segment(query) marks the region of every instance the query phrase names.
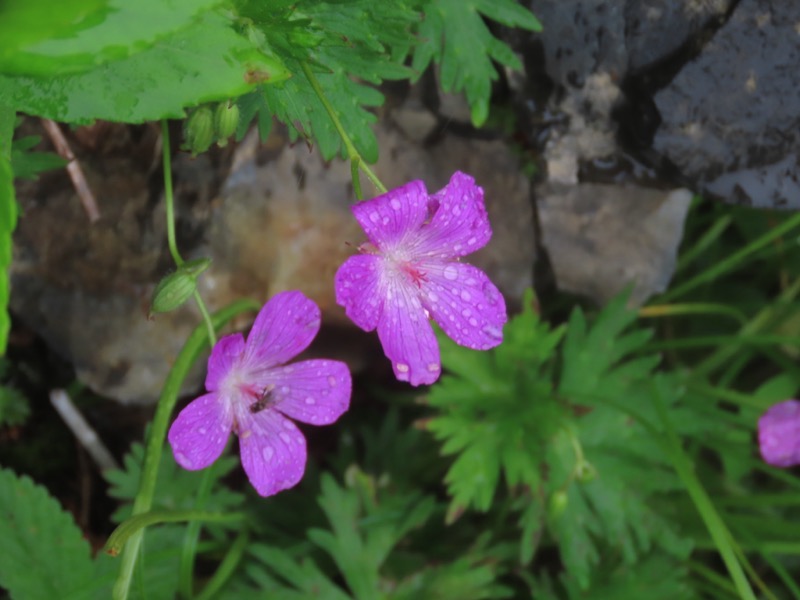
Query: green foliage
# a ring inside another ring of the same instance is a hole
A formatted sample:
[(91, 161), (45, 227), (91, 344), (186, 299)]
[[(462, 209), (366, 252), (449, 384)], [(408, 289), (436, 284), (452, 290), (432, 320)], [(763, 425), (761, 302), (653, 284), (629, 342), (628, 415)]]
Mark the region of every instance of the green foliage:
[(160, 39), (190, 25), (198, 15), (219, 4), (221, 0), (143, 0), (133, 3), (122, 0), (66, 0), (56, 3), (21, 0), (6, 0), (0, 9), (0, 72), (19, 75), (51, 76), (84, 71), (106, 62), (126, 57), (151, 47)]
[(0, 567), (0, 584), (17, 600), (39, 600), (43, 598), (66, 598), (91, 578), (92, 566), (89, 546), (71, 517), (45, 489), (35, 484), (26, 476), (19, 477), (10, 470), (0, 469)]
[(106, 63), (82, 72), (42, 78), (27, 76), (0, 76), (0, 102), (15, 107), (17, 111), (71, 123), (87, 123), (97, 119), (135, 123), (166, 118), (181, 118), (185, 116), (184, 108), (204, 102), (227, 99), (248, 92), (258, 82), (279, 80), (289, 75), (279, 60), (254, 48), (246, 38), (234, 31), (230, 18), (215, 11), (207, 11), (187, 27), (165, 37), (149, 48), (126, 58)]
[(541, 25), (534, 15), (514, 0), (430, 0), (425, 5), (425, 18), (419, 30), (420, 43), (415, 49), (412, 67), (420, 75), (433, 60), (440, 66), (440, 83), (445, 91), (464, 92), (471, 107), (471, 117), (474, 125), (481, 126), (488, 118), (491, 84), (498, 76), (492, 60), (512, 69), (521, 69), (522, 65), (510, 47), (493, 36), (481, 15), (507, 26), (540, 31)]
[(565, 417), (566, 406), (552, 399), (553, 353), (563, 334), (562, 330), (551, 331), (532, 310), (530, 293), (524, 302), (525, 310), (505, 327), (506, 342), (493, 352), (478, 352), (461, 349), (443, 335), (439, 335), (442, 363), (448, 372), (430, 392), (428, 402), (438, 412), (428, 423), (428, 428), (437, 439), (444, 441), (442, 452), (446, 455), (458, 455), (445, 478), (452, 500), (448, 514), (449, 521), (470, 506), (483, 512), (490, 508), (501, 473), (505, 474), (508, 486), (523, 486), (535, 491), (541, 484), (539, 465), (547, 442)]
[(16, 226), (17, 210), (13, 184), (13, 172), (11, 166), (11, 142), (14, 128), (15, 114), (14, 110), (0, 101), (0, 355), (5, 353), (10, 325), (10, 320), (7, 310), (9, 298), (9, 281), (8, 270), (11, 264), (12, 252), (12, 234)]
[(30, 414), (30, 405), (27, 398), (19, 390), (7, 385), (0, 385), (0, 427), (7, 426), (17, 426), (22, 424), (26, 421)]
[(272, 116), (287, 124), (294, 140), (299, 136), (316, 142), (323, 157), (330, 160), (340, 149), (342, 142), (322, 102), (302, 70), (302, 64), (309, 64), (327, 100), (332, 106), (347, 133), (366, 160), (374, 162), (378, 156), (377, 142), (371, 128), (376, 118), (367, 108), (383, 104), (383, 95), (372, 87), (357, 82), (354, 78), (376, 85), (385, 80), (408, 78), (412, 72), (402, 65), (413, 43), (412, 28), (421, 16), (409, 0), (393, 0), (379, 3), (369, 0), (322, 2), (318, 0), (303, 0), (268, 11), (261, 2), (242, 2), (239, 7), (240, 14), (249, 21), (253, 38), (261, 39), (264, 48), (271, 48), (280, 56), (294, 76), (278, 85), (265, 86), (240, 101), (241, 115), (240, 134), (257, 115), (262, 140), (268, 135)]
[[(196, 506), (196, 495), (205, 472), (185, 470), (177, 466), (170, 452), (162, 453), (152, 510), (165, 509), (190, 509)], [(110, 496), (124, 502), (130, 502), (135, 498), (141, 477), (144, 454), (144, 446), (136, 442), (124, 458), (124, 468), (116, 471), (108, 471), (104, 474), (111, 485), (109, 492)], [(225, 486), (216, 485), (204, 505), (204, 510), (220, 512), (238, 510), (242, 505), (245, 497)], [(236, 458), (228, 456), (220, 459), (210, 467), (214, 480), (218, 481), (232, 471), (238, 464)], [(124, 504), (115, 512), (113, 517), (116, 522), (120, 522), (131, 515), (131, 504)]]
[(11, 156), (11, 166), (15, 178), (26, 179), (35, 179), (39, 173), (60, 168), (66, 165), (67, 161), (58, 155), (53, 153), (29, 151), (29, 150), (39, 144), (42, 139), (38, 136), (27, 136), (13, 141)]

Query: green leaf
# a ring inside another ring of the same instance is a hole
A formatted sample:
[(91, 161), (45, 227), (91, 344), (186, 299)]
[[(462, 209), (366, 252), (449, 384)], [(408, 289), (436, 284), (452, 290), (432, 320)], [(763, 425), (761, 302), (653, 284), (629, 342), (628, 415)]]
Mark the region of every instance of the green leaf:
[(555, 350), (563, 334), (562, 328), (552, 332), (547, 324), (541, 323), (532, 309), (532, 293), (528, 292), (524, 302), (525, 310), (505, 326), (503, 344), (494, 350), (483, 352), (472, 351), (458, 346), (442, 334), (438, 336), (445, 375), (431, 389), (427, 403), (437, 411), (428, 422), (428, 430), (443, 443), (442, 454), (457, 455), (445, 478), (452, 499), (447, 518), (452, 520), (469, 506), (484, 512), (490, 509), (501, 473), (510, 487), (521, 485), (534, 490), (542, 484), (540, 464), (546, 443), (556, 432), (567, 415), (565, 406), (552, 394), (552, 374)]
[(10, 470), (0, 469), (0, 567), (0, 584), (17, 600), (52, 598), (64, 598), (90, 580), (92, 575), (92, 565), (89, 546), (70, 514), (64, 511), (55, 499), (50, 496), (45, 489), (35, 484), (27, 477), (19, 477)]
[(60, 168), (66, 165), (68, 161), (55, 153), (36, 152), (28, 151), (33, 147), (39, 144), (42, 139), (38, 136), (28, 136), (14, 141), (12, 145), (11, 160), (11, 166), (15, 178), (24, 179), (35, 179), (39, 173)]
[(123, 0), (62, 0), (56, 3), (45, 0), (5, 0), (0, 7), (0, 73), (46, 77), (83, 71), (112, 60), (124, 58), (150, 47), (158, 40), (189, 25), (203, 12), (221, 3), (221, 0), (141, 0), (134, 2)]
[(258, 2), (242, 2), (238, 12), (253, 23), (252, 37), (263, 37), (262, 47), (276, 52), (295, 76), (279, 86), (264, 86), (261, 91), (264, 99), (252, 98), (240, 105), (242, 116), (239, 134), (257, 114), (261, 138), (266, 136), (273, 116), (288, 126), (292, 139), (302, 138), (315, 141), (324, 159), (330, 159), (343, 149), (339, 135), (324, 107), (301, 70), (300, 63), (311, 64), (321, 88), (359, 152), (370, 162), (377, 160), (377, 142), (371, 128), (376, 119), (368, 109), (383, 104), (383, 94), (362, 82), (378, 85), (384, 80), (409, 78), (413, 72), (403, 65), (413, 42), (413, 27), (419, 20), (419, 14), (411, 0), (395, 0), (377, 3), (371, 0), (332, 1), (302, 0), (289, 6), (268, 6)]
[(5, 426), (15, 426), (20, 425), (26, 421), (30, 414), (30, 404), (27, 398), (18, 390), (12, 387), (4, 385), (0, 385), (0, 427)]
[(430, 0), (425, 7), (425, 18), (419, 30), (420, 42), (414, 52), (412, 67), (418, 74), (422, 73), (432, 61), (440, 65), (441, 85), (446, 92), (464, 92), (471, 107), (471, 118), (474, 125), (481, 126), (488, 116), (491, 83), (499, 76), (491, 60), (514, 69), (519, 69), (523, 66), (509, 47), (493, 36), (482, 18), (481, 14), (508, 26), (540, 31), (542, 26), (532, 13), (520, 6), (517, 0)]
[(274, 82), (286, 78), (288, 73), (279, 59), (256, 49), (250, 41), (235, 31), (229, 18), (211, 10), (190, 26), (160, 41), (150, 48), (127, 58), (102, 65), (84, 73), (44, 78), (0, 76), (0, 102), (13, 106), (19, 111), (64, 122), (85, 123), (98, 119), (135, 123), (166, 118), (184, 118), (184, 108), (204, 102), (227, 99), (250, 91), (255, 83), (267, 81)]
[(0, 355), (5, 354), (10, 325), (10, 320), (7, 310), (9, 299), (10, 283), (8, 274), (12, 256), (12, 234), (16, 226), (17, 214), (17, 206), (14, 193), (13, 180), (13, 172), (11, 166), (11, 138), (13, 134), (15, 115), (14, 111), (0, 101)]

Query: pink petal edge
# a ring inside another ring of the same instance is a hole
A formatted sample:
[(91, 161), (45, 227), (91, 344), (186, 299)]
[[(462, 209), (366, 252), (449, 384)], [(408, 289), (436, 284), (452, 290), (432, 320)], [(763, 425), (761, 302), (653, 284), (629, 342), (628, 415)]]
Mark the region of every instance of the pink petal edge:
[(301, 480), (304, 473), (307, 457), (306, 440), (295, 424), (274, 410), (265, 410), (255, 414), (240, 425), (239, 439), (242, 465), (252, 485), (261, 496), (267, 497), (294, 486)]
[(381, 250), (391, 247), (405, 238), (407, 234), (417, 231), (428, 216), (428, 205), (429, 197), (423, 181), (415, 180), (370, 200), (358, 203), (352, 207), (353, 214), (372, 243)]
[(507, 320), (506, 304), (501, 293), (482, 270), (468, 264), (452, 262), (425, 265), (426, 280), (422, 284), (421, 295), (423, 304), (445, 333), (458, 344), (472, 349), (483, 350), (495, 347), (501, 343), (503, 338), (503, 327)]
[(319, 359), (295, 363), (271, 370), (271, 377), (275, 387), (273, 393), (276, 397), (274, 409), (297, 421), (314, 425), (325, 425), (333, 423), (349, 408), (352, 384), (350, 372), (346, 364), (338, 361)]
[(392, 287), (391, 296), (388, 296), (377, 329), (385, 354), (390, 360), (396, 377), (401, 381), (406, 381), (415, 386), (435, 383), (441, 372), (441, 365), (438, 344), (427, 316), (418, 297), (416, 287), (399, 283)]
[(299, 291), (294, 290), (276, 294), (261, 309), (247, 338), (244, 362), (252, 369), (262, 369), (285, 363), (307, 348), (316, 335), (320, 327), (320, 310), (316, 304)]
[(363, 254), (349, 257), (339, 268), (335, 276), (335, 291), (337, 304), (345, 308), (345, 313), (357, 326), (366, 331), (371, 331), (376, 328), (383, 308), (384, 299), (380, 291), (378, 271), (384, 258), (373, 255)]
[(176, 462), (186, 470), (197, 470), (205, 468), (217, 460), (225, 448), (233, 423), (232, 415), (221, 398), (215, 393), (209, 393), (194, 400), (183, 409), (172, 424), (168, 433), (168, 437)]

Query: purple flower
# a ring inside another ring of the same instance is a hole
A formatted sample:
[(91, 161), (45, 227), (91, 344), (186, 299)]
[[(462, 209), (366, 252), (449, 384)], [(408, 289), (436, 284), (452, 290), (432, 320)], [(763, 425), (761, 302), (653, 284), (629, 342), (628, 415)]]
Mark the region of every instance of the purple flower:
[(759, 444), (762, 457), (768, 464), (778, 467), (788, 467), (800, 464), (800, 401), (792, 399), (773, 405), (760, 417), (758, 424), (759, 434)]
[(222, 337), (211, 351), (205, 385), (208, 392), (185, 407), (171, 426), (168, 437), (176, 460), (184, 469), (198, 470), (209, 466), (222, 454), (231, 430), (238, 434), (242, 464), (250, 481), (260, 495), (268, 496), (293, 486), (303, 477), (306, 461), (306, 440), (290, 418), (314, 425), (329, 425), (348, 409), (351, 391), (351, 376), (345, 363), (329, 360), (310, 360), (287, 365), (283, 364), (308, 347), (320, 328), (320, 312), (317, 305), (297, 290), (277, 294), (260, 310), (246, 342), (241, 333)]
[(434, 383), (441, 372), (439, 350), (429, 319), (433, 318), (448, 336), (461, 345), (474, 349), (487, 349), (497, 346), (502, 340), (502, 329), (507, 317), (503, 296), (482, 271), (470, 265), (459, 262), (459, 258), (482, 248), (492, 236), (483, 200), (483, 191), (470, 176), (456, 171), (446, 187), (430, 197), (422, 181), (414, 181), (371, 200), (354, 205), (352, 211), (370, 241), (359, 246), (361, 254), (349, 258), (338, 270), (335, 279), (337, 301), (356, 324), (367, 332), (377, 328), (380, 341), (398, 379), (416, 385)]

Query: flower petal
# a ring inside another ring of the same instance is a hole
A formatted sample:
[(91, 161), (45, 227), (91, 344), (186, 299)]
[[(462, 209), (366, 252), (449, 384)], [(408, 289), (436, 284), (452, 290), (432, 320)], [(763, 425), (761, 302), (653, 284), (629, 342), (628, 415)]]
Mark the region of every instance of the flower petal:
[(437, 380), (441, 372), (439, 348), (427, 315), (420, 302), (416, 288), (404, 285), (393, 285), (387, 292), (387, 297), (377, 329), (385, 354), (391, 361), (395, 375), (399, 381), (408, 381), (411, 385), (430, 384)]
[(269, 496), (294, 486), (301, 480), (304, 473), (307, 454), (305, 438), (294, 424), (276, 411), (268, 409), (241, 420), (239, 434), (242, 465), (252, 485), (261, 496)]
[(774, 405), (767, 410), (760, 418), (758, 423), (760, 452), (763, 458), (768, 464), (778, 467), (788, 467), (800, 464), (800, 401), (794, 400), (788, 400)]
[(244, 336), (240, 333), (223, 336), (214, 346), (208, 360), (207, 376), (205, 381), (206, 389), (210, 391), (214, 391), (218, 389), (223, 379), (227, 375), (243, 353), (245, 346)]
[(438, 207), (433, 214), (429, 224), (422, 227), (420, 239), (414, 244), (414, 253), (453, 258), (469, 254), (485, 246), (491, 238), (492, 233), (484, 203), (483, 189), (476, 185), (472, 177), (460, 172), (455, 172), (447, 186), (432, 196), (431, 200), (438, 203)]
[(338, 270), (335, 276), (335, 288), (337, 304), (344, 307), (347, 315), (355, 324), (366, 331), (370, 331), (376, 329), (383, 306), (384, 298), (380, 292), (379, 279), (379, 269), (384, 258), (374, 255), (357, 255), (349, 258)]
[(168, 432), (168, 437), (176, 462), (186, 470), (200, 470), (212, 464), (223, 452), (232, 427), (233, 418), (223, 399), (217, 393), (210, 393), (195, 399), (181, 411)]
[(251, 369), (258, 370), (285, 363), (308, 347), (320, 328), (320, 310), (316, 304), (299, 291), (288, 291), (277, 294), (264, 305), (257, 317), (246, 342), (245, 363)]
[(371, 200), (358, 203), (352, 207), (354, 215), (369, 239), (377, 248), (384, 250), (402, 241), (410, 234), (414, 234), (428, 217), (428, 207), (429, 197), (423, 181), (415, 180)]
[(474, 349), (483, 350), (495, 347), (502, 342), (502, 329), (507, 320), (505, 301), (501, 293), (481, 270), (471, 265), (455, 262), (443, 262), (421, 266), (425, 274), (420, 291), (424, 306), (449, 337), (459, 344)]
[(334, 422), (349, 408), (352, 384), (349, 368), (342, 362), (330, 360), (309, 360), (271, 370), (273, 385), (274, 409), (298, 421), (315, 425), (326, 425)]

